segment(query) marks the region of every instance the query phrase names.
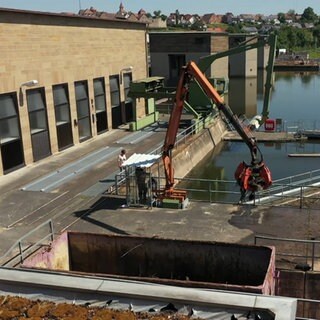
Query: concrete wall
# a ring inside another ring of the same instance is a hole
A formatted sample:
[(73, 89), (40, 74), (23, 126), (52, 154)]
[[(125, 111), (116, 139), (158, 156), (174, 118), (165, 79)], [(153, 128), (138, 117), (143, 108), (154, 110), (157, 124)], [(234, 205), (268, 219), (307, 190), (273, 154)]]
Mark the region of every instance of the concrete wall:
[(69, 271), (69, 257), (68, 240), (68, 236), (67, 231), (55, 239), (49, 247), (43, 247), (36, 255), (32, 256), (24, 261), (21, 267), (34, 268), (48, 269), (55, 270), (60, 270)]
[[(0, 94), (15, 93), (20, 103), (18, 108), (22, 137), (23, 149), (25, 164), (28, 165), (34, 161), (32, 150), (28, 112), (26, 101), (26, 90), (31, 88), (23, 87), (19, 96), (20, 84), (35, 78), (39, 83), (34, 88), (44, 88), (46, 101), (51, 153), (54, 154), (58, 152), (57, 136), (52, 90), (52, 85), (63, 84), (68, 85), (72, 124), (73, 145), (80, 144), (78, 129), (74, 122), (77, 117), (74, 82), (84, 80), (88, 82), (92, 136), (96, 137), (97, 133), (95, 122), (95, 112), (93, 86), (93, 78), (105, 78), (106, 104), (108, 123), (108, 129), (112, 130), (112, 117), (110, 99), (109, 76), (114, 75), (122, 76), (121, 69), (133, 66), (132, 73), (133, 80), (147, 77), (146, 30), (145, 24), (123, 21), (107, 20), (64, 15), (39, 13), (24, 11), (7, 10), (1, 9), (0, 14), (0, 38), (2, 45), (0, 50), (1, 54), (0, 70), (1, 74)], [(122, 83), (120, 87), (121, 101), (124, 102), (124, 88)], [(145, 113), (142, 104), (136, 114)], [(3, 173), (0, 152), (0, 175)]]
[(187, 175), (207, 154), (213, 150), (218, 143), (222, 141), (222, 138), (226, 131), (225, 123), (219, 117), (207, 128), (202, 131), (198, 134), (192, 136), (188, 143), (175, 150), (173, 154), (174, 158), (175, 177), (179, 177), (181, 178)]
[[(229, 73), (228, 69), (229, 59), (228, 57), (224, 57), (216, 60), (213, 62), (210, 69), (211, 69), (210, 77), (216, 77), (229, 78)], [(225, 34), (212, 34), (211, 37), (211, 54), (227, 51), (229, 49), (229, 45), (228, 36)]]
[[(152, 75), (161, 76), (165, 77), (167, 81), (170, 77), (169, 66), (169, 55), (184, 55), (185, 57), (186, 63), (191, 60), (197, 63), (200, 58), (206, 56), (223, 51), (228, 50), (228, 34), (216, 34), (209, 32), (183, 32), (181, 33), (150, 33), (150, 51)], [(207, 71), (208, 77), (228, 77), (228, 57), (216, 60)], [(172, 85), (169, 80), (169, 85)]]
[[(229, 58), (229, 77), (257, 77), (258, 63), (258, 50), (253, 48), (252, 50), (248, 50), (237, 54), (231, 55)], [(229, 44), (230, 48), (235, 48), (238, 44), (248, 40), (253, 37), (243, 35), (231, 35), (229, 39)], [(250, 43), (254, 43), (252, 40)]]

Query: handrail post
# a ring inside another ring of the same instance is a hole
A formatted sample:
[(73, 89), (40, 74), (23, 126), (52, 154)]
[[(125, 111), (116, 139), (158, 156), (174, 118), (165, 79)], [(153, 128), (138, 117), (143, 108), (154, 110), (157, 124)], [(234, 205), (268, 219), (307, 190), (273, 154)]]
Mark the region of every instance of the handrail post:
[(311, 266), (311, 270), (314, 271), (314, 267), (315, 253), (315, 241), (314, 243), (315, 238), (313, 237), (310, 239), (313, 240), (312, 245), (312, 259)]
[(22, 248), (20, 240), (18, 244), (20, 256), (20, 263), (22, 264), (23, 263)]
[(51, 238), (51, 242), (53, 242), (54, 238), (54, 233), (53, 222), (51, 219), (49, 222), (50, 228)]
[(299, 206), (301, 210), (303, 206), (303, 199), (302, 201), (303, 197), (303, 189), (302, 191), (303, 186), (300, 186), (300, 206)]

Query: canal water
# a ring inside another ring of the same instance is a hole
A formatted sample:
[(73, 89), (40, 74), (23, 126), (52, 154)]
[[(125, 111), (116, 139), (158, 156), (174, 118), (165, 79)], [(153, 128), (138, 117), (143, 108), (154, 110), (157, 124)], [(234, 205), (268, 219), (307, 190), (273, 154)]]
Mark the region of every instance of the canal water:
[[(312, 128), (316, 128), (320, 129), (320, 73), (290, 73), (275, 73), (274, 86), (271, 94), (269, 119), (281, 119), (282, 123), (288, 128), (294, 131), (303, 125), (305, 129)], [(273, 180), (276, 180), (309, 171), (315, 170), (320, 168), (320, 158), (297, 158), (287, 157), (291, 153), (320, 153), (320, 140), (309, 141), (303, 142), (277, 143), (258, 143), (266, 164), (271, 169)], [(250, 163), (250, 153), (248, 148), (244, 142), (223, 142), (214, 150), (209, 154), (188, 174), (187, 178), (202, 179), (212, 179), (234, 181), (234, 172), (239, 163), (243, 161)], [(227, 98), (227, 102), (236, 114), (245, 114), (249, 119), (257, 114), (261, 114), (263, 105), (263, 88), (262, 79), (230, 79), (229, 93)], [(235, 183), (230, 189), (239, 190)], [(188, 187), (192, 187), (196, 182), (188, 183)]]

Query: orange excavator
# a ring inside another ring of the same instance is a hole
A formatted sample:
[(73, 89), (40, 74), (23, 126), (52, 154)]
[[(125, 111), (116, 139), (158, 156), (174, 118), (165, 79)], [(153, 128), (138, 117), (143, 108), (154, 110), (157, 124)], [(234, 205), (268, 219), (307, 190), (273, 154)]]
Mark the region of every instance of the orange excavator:
[(211, 84), (204, 74), (192, 60), (187, 65), (182, 68), (181, 73), (176, 92), (174, 105), (170, 117), (162, 152), (162, 158), (164, 167), (166, 183), (162, 198), (178, 199), (182, 203), (186, 197), (186, 191), (174, 189), (175, 182), (174, 179), (174, 169), (172, 159), (172, 150), (174, 146), (185, 101), (187, 101), (189, 92), (190, 82), (197, 81), (199, 85), (210, 99), (212, 99), (218, 109), (233, 126), (250, 150), (252, 163), (248, 164), (243, 161), (238, 166), (234, 175), (236, 180), (240, 187), (241, 195), (241, 203), (245, 198), (247, 192), (251, 192), (250, 199), (253, 199), (256, 191), (266, 189), (272, 184), (272, 180), (270, 171), (264, 163), (262, 153), (258, 147), (255, 139), (249, 135), (248, 129), (244, 128), (238, 118), (232, 111), (229, 106), (224, 103), (223, 99)]

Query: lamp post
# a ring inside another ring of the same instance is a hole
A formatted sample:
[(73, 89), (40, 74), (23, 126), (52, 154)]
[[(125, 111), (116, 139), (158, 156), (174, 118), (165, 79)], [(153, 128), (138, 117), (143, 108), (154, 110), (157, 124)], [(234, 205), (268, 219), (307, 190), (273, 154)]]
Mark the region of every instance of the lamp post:
[(21, 83), (20, 85), (19, 92), (19, 105), (22, 106), (23, 106), (24, 103), (23, 94), (22, 88), (25, 87), (32, 87), (38, 84), (38, 80), (29, 80), (29, 81)]
[(123, 80), (123, 74), (127, 72), (131, 72), (133, 69), (133, 67), (131, 66), (124, 68), (120, 70), (120, 84), (122, 84)]

